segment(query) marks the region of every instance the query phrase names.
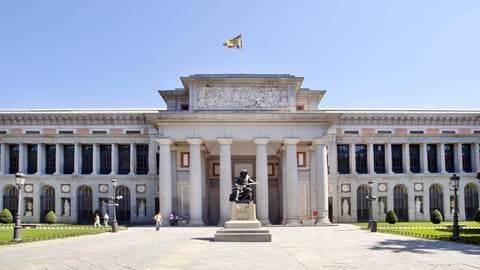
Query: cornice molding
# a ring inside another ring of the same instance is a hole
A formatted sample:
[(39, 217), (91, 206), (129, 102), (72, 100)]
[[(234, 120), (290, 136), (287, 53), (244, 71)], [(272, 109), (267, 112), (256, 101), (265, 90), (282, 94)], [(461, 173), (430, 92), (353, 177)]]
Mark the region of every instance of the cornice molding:
[(133, 114), (129, 113), (121, 114), (67, 114), (59, 113), (57, 114), (4, 114), (0, 115), (0, 125), (145, 125), (149, 124), (146, 120), (146, 114)]

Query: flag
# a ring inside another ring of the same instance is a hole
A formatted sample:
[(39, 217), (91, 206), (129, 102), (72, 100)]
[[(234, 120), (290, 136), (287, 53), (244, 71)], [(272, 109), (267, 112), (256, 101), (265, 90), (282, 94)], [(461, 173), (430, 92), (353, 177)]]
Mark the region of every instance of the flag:
[(223, 44), (223, 46), (225, 46), (229, 48), (234, 48), (239, 49), (243, 48), (242, 36), (241, 34), (231, 39), (226, 40)]

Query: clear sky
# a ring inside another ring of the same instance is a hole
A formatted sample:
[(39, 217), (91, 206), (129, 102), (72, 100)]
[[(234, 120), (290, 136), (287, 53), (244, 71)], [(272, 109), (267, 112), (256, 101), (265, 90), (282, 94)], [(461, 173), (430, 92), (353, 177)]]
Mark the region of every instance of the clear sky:
[(96, 1), (34, 0), (0, 1), (0, 108), (155, 108), (165, 106), (156, 90), (182, 87), (178, 77), (199, 73), (242, 73), (241, 51), (220, 46), (224, 40), (243, 32), (245, 72), (250, 73), (286, 73), (305, 77), (303, 87), (328, 90), (319, 107), (338, 108), (480, 108), (480, 0), (399, 0), (263, 1), (259, 0), (223, 1), (131, 1), (109, 0)]

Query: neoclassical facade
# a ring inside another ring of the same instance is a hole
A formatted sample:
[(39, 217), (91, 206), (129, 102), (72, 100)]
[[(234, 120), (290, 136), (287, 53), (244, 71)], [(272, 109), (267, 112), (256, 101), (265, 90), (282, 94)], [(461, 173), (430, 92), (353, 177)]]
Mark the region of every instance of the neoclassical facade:
[[(351, 222), (367, 220), (370, 212), (378, 219), (384, 219), (387, 211), (394, 209), (400, 220), (425, 221), (434, 209), (440, 210), (447, 221), (452, 219), (452, 192), (448, 180), (454, 172), (461, 177), (459, 191), (460, 220), (471, 219), (479, 204), (479, 184), (475, 173), (480, 170), (480, 110), (354, 110), (322, 109), (318, 106), (326, 91), (301, 88), (303, 78), (290, 75), (215, 74), (205, 75), (181, 76), (182, 88), (158, 91), (168, 106), (164, 110), (0, 110), (0, 207), (17, 212), (17, 190), (14, 177), (15, 172), (25, 172), (27, 180), (22, 192), (21, 211), (23, 222), (42, 222), (47, 211), (55, 211), (61, 223), (90, 223), (94, 212), (112, 211), (105, 203), (113, 192), (112, 179), (117, 179), (116, 194), (122, 195), (118, 208), (118, 220), (125, 223), (148, 223), (159, 210), (164, 216), (174, 212), (181, 216), (188, 216), (192, 225), (220, 225), (230, 217), (228, 196), (232, 187), (232, 178), (245, 168), (258, 182), (254, 194), (259, 220), (264, 224), (311, 225), (331, 222)], [(366, 198), (370, 192), (379, 199), (371, 207)]]

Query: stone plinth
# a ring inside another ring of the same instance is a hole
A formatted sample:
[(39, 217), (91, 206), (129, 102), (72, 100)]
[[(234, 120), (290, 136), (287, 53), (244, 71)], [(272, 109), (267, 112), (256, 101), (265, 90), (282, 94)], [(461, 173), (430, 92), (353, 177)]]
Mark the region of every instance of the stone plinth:
[(238, 242), (271, 242), (271, 235), (267, 229), (262, 229), (261, 223), (256, 218), (256, 207), (253, 202), (247, 203), (239, 203), (231, 202), (231, 219), (225, 223), (225, 227), (217, 231), (215, 235), (215, 241)]

